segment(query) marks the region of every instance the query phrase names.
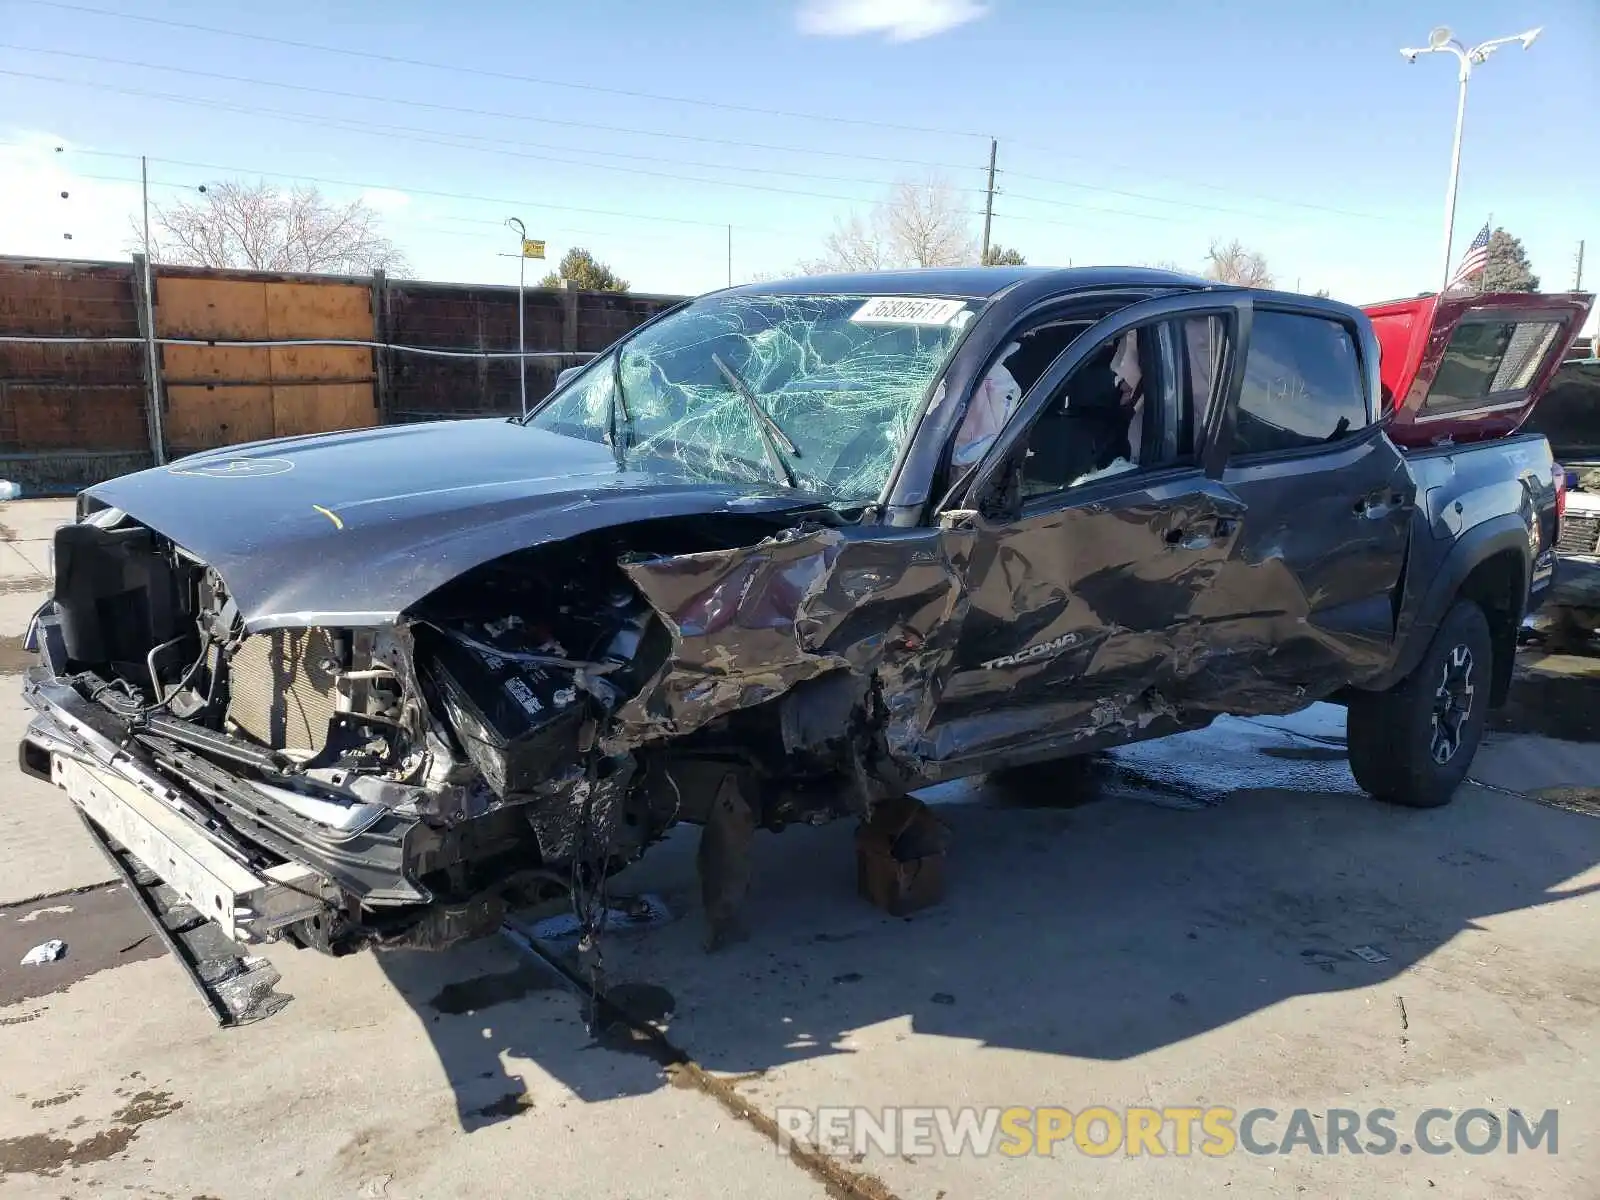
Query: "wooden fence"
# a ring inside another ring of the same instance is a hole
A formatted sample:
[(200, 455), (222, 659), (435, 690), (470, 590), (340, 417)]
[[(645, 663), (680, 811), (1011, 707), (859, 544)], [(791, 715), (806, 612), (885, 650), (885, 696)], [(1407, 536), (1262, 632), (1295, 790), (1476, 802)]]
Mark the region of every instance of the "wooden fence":
[[(66, 491), (154, 463), (153, 430), (161, 429), (163, 457), (259, 439), (407, 421), (513, 413), (521, 404), (517, 351), (517, 288), (359, 278), (156, 267), (153, 282), (157, 366), (155, 381), (149, 378), (142, 263), (109, 263), (0, 257), (0, 340), (0, 350), (0, 477), (19, 482), (27, 493)], [(525, 349), (568, 357), (529, 359), (526, 390), (531, 403), (547, 395), (561, 365), (580, 361), (680, 298), (533, 288), (525, 290)], [(377, 343), (371, 346), (313, 344), (330, 341)], [(151, 396), (157, 397), (159, 421), (151, 421)], [(451, 352), (458, 356), (417, 354), (417, 349)], [(314, 343), (267, 346), (218, 343)]]

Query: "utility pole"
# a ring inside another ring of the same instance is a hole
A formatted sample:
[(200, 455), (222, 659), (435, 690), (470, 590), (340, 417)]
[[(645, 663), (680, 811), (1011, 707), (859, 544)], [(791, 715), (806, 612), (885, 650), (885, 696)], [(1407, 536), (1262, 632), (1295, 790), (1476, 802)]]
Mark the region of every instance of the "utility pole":
[(732, 224), (727, 225), (727, 286), (733, 287), (733, 235)]
[(987, 265), (991, 246), (991, 231), (995, 190), (997, 139), (991, 137), (991, 143), (988, 164), (986, 198), (982, 242), (982, 256), (979, 263)]
[(141, 180), (142, 202), (143, 236), (143, 248), (148, 262), (150, 250), (148, 188), (147, 161), (146, 156), (141, 156)]
[(1585, 250), (1585, 241), (1580, 239), (1577, 252), (1574, 291), (1582, 291), (1582, 286)]

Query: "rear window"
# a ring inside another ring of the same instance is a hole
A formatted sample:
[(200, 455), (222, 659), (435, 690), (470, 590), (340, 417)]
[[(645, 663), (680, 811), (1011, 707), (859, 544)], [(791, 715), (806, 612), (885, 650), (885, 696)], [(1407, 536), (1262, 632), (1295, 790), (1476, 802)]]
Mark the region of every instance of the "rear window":
[(1422, 409), (1426, 414), (1461, 411), (1501, 402), (1513, 403), (1517, 393), (1527, 390), (1562, 326), (1558, 321), (1479, 320), (1463, 322), (1456, 327)]
[(1237, 415), (1233, 454), (1239, 456), (1298, 451), (1323, 445), (1365, 428), (1368, 423), (1367, 401), (1356, 347), (1348, 329), (1336, 321), (1298, 314), (1258, 310), (1254, 316)]

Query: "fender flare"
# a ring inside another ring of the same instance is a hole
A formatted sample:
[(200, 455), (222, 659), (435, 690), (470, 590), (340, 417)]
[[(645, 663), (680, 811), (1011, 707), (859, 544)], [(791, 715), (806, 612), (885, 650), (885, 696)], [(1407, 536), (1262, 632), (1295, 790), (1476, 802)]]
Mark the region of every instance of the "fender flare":
[[(1519, 622), (1526, 611), (1531, 568), (1527, 526), (1520, 514), (1502, 514), (1461, 533), (1418, 598), (1413, 602), (1416, 566), (1414, 562), (1407, 571), (1407, 587), (1397, 628), (1397, 653), (1387, 669), (1376, 678), (1360, 684), (1360, 691), (1384, 691), (1398, 683), (1416, 669), (1433, 637), (1470, 574), (1494, 555), (1514, 551), (1520, 566), (1520, 578), (1516, 616)], [(1499, 696), (1510, 677), (1510, 662), (1495, 670), (1495, 692)]]

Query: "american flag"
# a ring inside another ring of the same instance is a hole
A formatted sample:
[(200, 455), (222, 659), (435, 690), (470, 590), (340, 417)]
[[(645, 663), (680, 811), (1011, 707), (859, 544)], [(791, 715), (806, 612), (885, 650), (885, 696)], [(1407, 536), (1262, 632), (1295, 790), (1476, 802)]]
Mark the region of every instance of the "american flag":
[(1467, 249), (1446, 289), (1459, 285), (1474, 275), (1483, 271), (1487, 264), (1490, 235), (1490, 226), (1487, 221)]

